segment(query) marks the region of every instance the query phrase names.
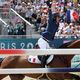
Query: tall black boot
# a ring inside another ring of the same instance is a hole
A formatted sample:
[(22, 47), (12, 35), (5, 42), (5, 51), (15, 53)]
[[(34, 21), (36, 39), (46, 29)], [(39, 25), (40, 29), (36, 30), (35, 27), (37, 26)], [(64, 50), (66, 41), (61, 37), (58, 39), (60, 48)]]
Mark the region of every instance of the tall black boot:
[(41, 57), (41, 64), (43, 68), (45, 67), (46, 63), (46, 56), (45, 55)]

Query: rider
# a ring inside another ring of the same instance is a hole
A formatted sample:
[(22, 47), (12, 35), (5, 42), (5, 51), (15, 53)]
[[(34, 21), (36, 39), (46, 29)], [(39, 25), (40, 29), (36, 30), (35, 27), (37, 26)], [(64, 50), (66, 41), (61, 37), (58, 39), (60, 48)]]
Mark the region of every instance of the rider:
[[(58, 13), (56, 13), (52, 14), (51, 5), (49, 1), (47, 4), (49, 7), (49, 14), (48, 25), (46, 31), (42, 32), (41, 35), (42, 35), (41, 38), (40, 37), (37, 43), (40, 49), (50, 49), (49, 42), (49, 41), (54, 40), (55, 33), (57, 32), (59, 25), (60, 17)], [(41, 61), (42, 66), (45, 67), (46, 61), (47, 56), (46, 58), (46, 56), (42, 56)], [(52, 16), (53, 16), (53, 17), (52, 18)]]

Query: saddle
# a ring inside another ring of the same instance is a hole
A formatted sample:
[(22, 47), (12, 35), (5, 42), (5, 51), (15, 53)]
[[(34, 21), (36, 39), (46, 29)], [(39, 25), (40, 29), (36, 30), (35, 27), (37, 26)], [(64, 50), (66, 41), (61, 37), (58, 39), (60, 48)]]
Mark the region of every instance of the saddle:
[(42, 56), (38, 56), (38, 57), (41, 62), (42, 67), (46, 67), (44, 66), (47, 65), (47, 63), (46, 62), (50, 55), (44, 55)]

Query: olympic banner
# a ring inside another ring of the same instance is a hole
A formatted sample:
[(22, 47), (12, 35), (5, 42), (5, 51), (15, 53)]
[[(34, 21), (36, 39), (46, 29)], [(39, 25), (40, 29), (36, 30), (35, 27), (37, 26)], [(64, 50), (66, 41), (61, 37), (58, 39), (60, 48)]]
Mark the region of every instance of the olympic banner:
[[(1, 38), (0, 41), (0, 49), (33, 49), (33, 48), (36, 43), (38, 39), (36, 38), (17, 38), (19, 39), (13, 38)], [(53, 47), (57, 48), (63, 44), (68, 42), (72, 40), (76, 40), (72, 38), (66, 38), (68, 39), (62, 38), (55, 38), (54, 40), (49, 43), (51, 47)]]
[(23, 38), (23, 39), (9, 38), (3, 38), (1, 39), (0, 40), (0, 49), (32, 49), (33, 48), (37, 41), (37, 39), (27, 39)]

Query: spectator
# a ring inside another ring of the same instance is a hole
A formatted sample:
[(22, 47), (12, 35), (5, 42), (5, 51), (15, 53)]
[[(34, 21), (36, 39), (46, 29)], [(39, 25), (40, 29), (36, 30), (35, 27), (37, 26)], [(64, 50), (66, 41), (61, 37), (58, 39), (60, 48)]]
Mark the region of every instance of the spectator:
[(33, 19), (31, 19), (33, 12), (29, 3), (28, 4), (26, 12), (26, 16), (25, 17), (27, 21), (32, 22), (31, 20)]
[(35, 11), (32, 15), (32, 23), (36, 26), (37, 14)]
[(41, 33), (43, 30), (44, 32), (47, 26), (47, 23), (48, 19), (47, 21), (48, 17), (46, 14), (43, 14), (41, 18), (41, 22), (40, 27)]
[(40, 27), (41, 23), (41, 15), (38, 15), (36, 23), (36, 29), (34, 30), (38, 31)]
[[(43, 27), (44, 29), (48, 27), (45, 27), (49, 24), (47, 23), (47, 19), (48, 5), (47, 7), (46, 3), (49, 4), (50, 0), (42, 0), (36, 3), (34, 0), (31, 0), (27, 2), (27, 4), (24, 2), (17, 4), (15, 8), (18, 13), (22, 13), (20, 14), (25, 18), (27, 18), (25, 19), (32, 23), (36, 26), (35, 29), (37, 32), (40, 28), (42, 31)], [(75, 7), (79, 7), (79, 1), (75, 0), (53, 0), (52, 4), (53, 8), (52, 12), (53, 14), (57, 12), (58, 13), (59, 13), (61, 17), (61, 21), (62, 21), (60, 24), (59, 33), (62, 34), (68, 34), (66, 35), (71, 34), (73, 34), (69, 32), (72, 31), (73, 31), (73, 32), (77, 30), (74, 28), (75, 27), (72, 28), (70, 23), (72, 22), (77, 23), (78, 22), (79, 24), (79, 20), (75, 21), (68, 21), (70, 20), (66, 21), (66, 12), (67, 14), (66, 10), (70, 10), (73, 11), (71, 10), (76, 9), (76, 10), (80, 15), (80, 9), (79, 9)], [(65, 25), (66, 22), (67, 25)], [(79, 28), (77, 28), (78, 31)], [(76, 23), (75, 26), (77, 25)], [(24, 32), (24, 29), (23, 30)]]
[(15, 9), (15, 5), (14, 1), (15, 0), (11, 1), (11, 8), (14, 9)]
[(19, 13), (21, 13), (22, 7), (21, 3), (19, 3), (15, 6), (15, 10)]
[(22, 4), (21, 15), (21, 16), (25, 18), (25, 14), (27, 10), (27, 6), (26, 8), (27, 4), (24, 2), (22, 2), (21, 6)]
[(9, 22), (8, 31), (8, 35), (14, 35), (14, 27), (12, 23), (13, 22)]

